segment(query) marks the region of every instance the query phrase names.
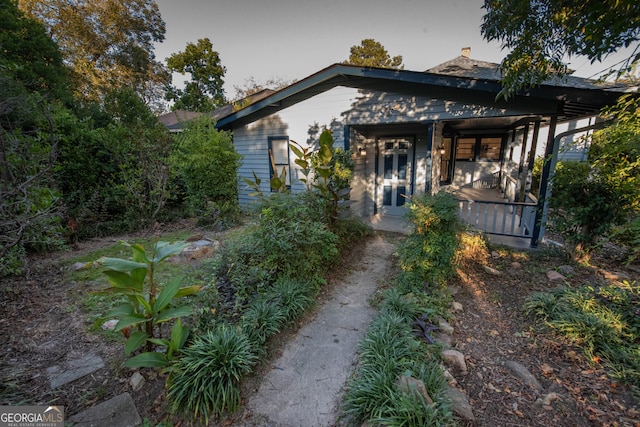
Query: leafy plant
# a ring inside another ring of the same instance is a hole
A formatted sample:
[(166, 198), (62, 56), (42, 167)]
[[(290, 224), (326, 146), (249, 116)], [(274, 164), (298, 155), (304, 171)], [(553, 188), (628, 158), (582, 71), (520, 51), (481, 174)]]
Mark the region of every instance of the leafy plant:
[(171, 164), (175, 171), (176, 177), (184, 189), (186, 203), (191, 214), (205, 218), (211, 213), (211, 203), (220, 212), (220, 216), (223, 222), (229, 223), (235, 220), (239, 212), (238, 200), (237, 171), (240, 166), (241, 156), (235, 151), (230, 133), (215, 129), (213, 121), (204, 115), (187, 123), (186, 128), (177, 138), (171, 157)]
[[(189, 329), (183, 326), (181, 318), (191, 314), (191, 307), (173, 305), (173, 300), (200, 291), (200, 286), (181, 287), (182, 277), (177, 277), (162, 287), (156, 282), (155, 273), (159, 264), (170, 257), (178, 254), (188, 245), (183, 242), (157, 242), (150, 254), (141, 244), (130, 245), (123, 242), (124, 245), (130, 247), (133, 255), (131, 259), (103, 257), (97, 261), (106, 268), (105, 272), (112, 287), (99, 293), (116, 297), (125, 296), (128, 301), (115, 307), (106, 316), (110, 318), (120, 318), (114, 329), (121, 332), (128, 337), (124, 347), (127, 357), (144, 346), (145, 351), (131, 358), (124, 365), (128, 367), (166, 367), (173, 358), (176, 352), (182, 348), (189, 334)], [(159, 334), (161, 324), (174, 321), (169, 337), (163, 339)], [(166, 347), (165, 355), (153, 350), (157, 347)]]
[(613, 224), (622, 219), (622, 213), (623, 201), (601, 176), (593, 173), (591, 166), (587, 163), (569, 161), (560, 163), (553, 178), (553, 192), (550, 201), (550, 221), (549, 228), (561, 234), (567, 242), (575, 245), (578, 251), (590, 251), (596, 242), (597, 238), (605, 234)]
[(256, 355), (252, 352), (249, 338), (237, 328), (229, 325), (220, 325), (215, 329), (207, 332), (194, 338), (190, 345), (183, 349), (181, 357), (174, 364), (167, 383), (167, 396), (174, 410), (180, 412), (190, 414), (195, 420), (199, 417), (208, 420), (210, 415), (219, 416), (225, 411), (234, 411), (240, 406), (240, 392), (239, 383), (241, 378), (250, 372), (251, 368), (257, 361)]
[(578, 288), (561, 288), (532, 295), (525, 303), (525, 312), (541, 319), (549, 327), (558, 333), (568, 338), (582, 348), (588, 360), (594, 363), (603, 362), (613, 377), (632, 386), (636, 393), (640, 395), (640, 322), (638, 306), (640, 302), (640, 285), (636, 283), (613, 283), (606, 286), (585, 286)]
[(462, 230), (462, 224), (457, 214), (457, 204), (452, 194), (441, 192), (435, 195), (426, 194), (422, 196), (412, 198), (409, 205), (409, 218), (415, 227), (400, 248), (401, 266), (404, 271), (414, 272), (427, 282), (439, 285), (454, 274), (453, 260), (459, 244), (459, 236)]
[(243, 332), (249, 339), (255, 349), (262, 349), (269, 338), (279, 332), (286, 319), (285, 315), (281, 309), (281, 307), (263, 299), (252, 302), (254, 303), (246, 310), (241, 322), (241, 327)]

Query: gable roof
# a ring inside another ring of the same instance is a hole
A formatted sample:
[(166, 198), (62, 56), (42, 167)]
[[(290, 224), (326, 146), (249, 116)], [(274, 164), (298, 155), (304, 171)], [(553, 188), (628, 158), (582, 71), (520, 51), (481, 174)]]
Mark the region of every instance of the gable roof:
[(617, 98), (625, 92), (626, 88), (598, 86), (592, 81), (575, 77), (561, 81), (549, 81), (538, 87), (523, 91), (506, 101), (502, 99), (497, 100), (496, 96), (502, 89), (498, 64), (474, 60), (461, 56), (423, 72), (358, 66), (343, 64), (334, 64), (308, 77), (269, 95), (239, 110), (218, 117), (217, 127), (226, 129), (247, 124), (255, 121), (338, 86), (385, 92), (405, 93), (409, 95), (421, 96), (503, 107), (524, 103), (535, 106), (550, 113), (558, 114), (560, 121), (595, 114), (603, 107), (614, 103)]
[(176, 110), (160, 115), (158, 118), (159, 122), (163, 124), (168, 127), (171, 132), (177, 132), (181, 131), (183, 122), (189, 121), (199, 117), (202, 113), (183, 110)]
[[(502, 77), (500, 69), (500, 64), (472, 59), (466, 56), (462, 55), (451, 60), (438, 65), (427, 70), (424, 72), (446, 75), (482, 79), (496, 81), (500, 81)], [(594, 89), (613, 89), (625, 87), (609, 82), (600, 82), (593, 80), (569, 75), (562, 77), (554, 77), (544, 82), (543, 85), (571, 88)]]

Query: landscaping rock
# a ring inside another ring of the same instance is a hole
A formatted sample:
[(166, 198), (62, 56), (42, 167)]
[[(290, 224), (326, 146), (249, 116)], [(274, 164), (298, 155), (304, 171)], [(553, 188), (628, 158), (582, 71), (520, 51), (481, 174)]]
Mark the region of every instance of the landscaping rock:
[(101, 357), (94, 355), (89, 355), (79, 359), (69, 361), (61, 365), (52, 366), (46, 370), (49, 380), (51, 389), (57, 388), (63, 385), (90, 374), (104, 367), (104, 362)]
[(513, 261), (511, 264), (511, 268), (514, 270), (518, 270), (522, 269), (522, 265), (521, 263), (517, 261)]
[(492, 251), (491, 256), (494, 259), (498, 259), (500, 258), (500, 254), (496, 251)]
[(449, 323), (442, 319), (439, 319), (438, 324), (439, 329), (443, 332), (450, 335), (454, 333), (454, 328)]
[(567, 276), (574, 274), (575, 271), (573, 267), (568, 265), (563, 265), (558, 267), (558, 272), (559, 272), (564, 275)]
[(471, 406), (465, 393), (461, 391), (455, 387), (448, 385), (446, 389), (446, 394), (452, 404), (451, 408), (455, 414), (468, 421), (475, 422), (475, 417)]
[(549, 281), (554, 282), (565, 282), (566, 280), (565, 276), (564, 276), (560, 273), (556, 271), (551, 270), (546, 272), (546, 274)]
[(483, 269), (488, 273), (493, 275), (498, 276), (502, 274), (500, 271), (493, 268), (489, 266), (485, 265), (483, 265)]
[(454, 301), (453, 303), (452, 301), (451, 307), (453, 311), (463, 311), (463, 306), (461, 303)]
[(92, 262), (77, 262), (72, 265), (68, 268), (72, 271), (78, 271), (83, 269), (87, 269), (91, 267), (92, 266)]
[(462, 375), (467, 375), (467, 367), (464, 355), (460, 352), (456, 350), (449, 349), (442, 351), (441, 356), (443, 360), (448, 366), (452, 366), (458, 369)]
[(443, 347), (447, 348), (451, 348), (453, 345), (453, 340), (452, 336), (445, 333), (439, 333), (435, 335), (435, 341), (443, 345)]
[(118, 319), (112, 319), (105, 322), (101, 325), (101, 328), (104, 330), (114, 330), (118, 322)]
[(429, 395), (424, 384), (421, 380), (414, 378), (409, 375), (402, 375), (397, 379), (395, 383), (399, 391), (405, 394), (410, 395), (415, 394), (419, 394), (423, 396), (428, 404), (432, 404), (433, 402), (432, 398)]
[(136, 391), (140, 390), (143, 386), (145, 382), (145, 379), (139, 372), (135, 372), (132, 376), (130, 380), (130, 386), (131, 384), (133, 390)]
[(514, 374), (514, 375), (522, 380), (526, 384), (532, 388), (538, 391), (542, 391), (543, 389), (542, 385), (538, 381), (531, 373), (526, 367), (519, 363), (514, 361), (508, 361), (503, 364)]
[(134, 427), (140, 425), (142, 421), (133, 401), (129, 393), (124, 393), (100, 404), (88, 409), (85, 411), (75, 415), (68, 420), (73, 423), (73, 427)]

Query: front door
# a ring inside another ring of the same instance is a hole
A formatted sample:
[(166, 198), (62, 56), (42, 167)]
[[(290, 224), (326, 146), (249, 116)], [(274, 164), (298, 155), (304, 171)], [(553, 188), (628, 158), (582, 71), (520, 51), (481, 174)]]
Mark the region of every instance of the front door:
[(378, 197), (377, 204), (380, 208), (379, 212), (384, 215), (400, 216), (404, 214), (404, 205), (411, 193), (411, 187), (413, 139), (401, 137), (399, 138), (381, 138), (378, 142), (379, 151), (378, 166)]

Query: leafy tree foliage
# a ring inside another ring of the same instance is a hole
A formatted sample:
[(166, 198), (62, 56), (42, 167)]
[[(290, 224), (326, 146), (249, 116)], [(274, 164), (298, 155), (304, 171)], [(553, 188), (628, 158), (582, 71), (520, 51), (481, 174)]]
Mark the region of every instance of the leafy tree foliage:
[[(613, 115), (617, 118), (613, 125), (594, 133), (587, 163), (568, 162), (560, 163), (553, 179), (553, 190), (550, 205), (553, 209), (550, 216), (554, 229), (560, 232), (567, 241), (575, 245), (578, 252), (589, 252), (594, 246), (600, 237), (604, 236), (615, 224), (631, 224), (633, 219), (638, 217), (640, 210), (640, 99), (636, 93), (621, 98), (617, 105), (607, 110), (607, 114)], [(620, 234), (626, 233), (623, 229)]]
[(234, 85), (235, 94), (234, 96), (234, 100), (241, 100), (251, 96), (252, 95), (266, 89), (279, 90), (294, 83), (296, 81), (285, 79), (281, 77), (276, 77), (270, 78), (262, 82), (256, 80), (255, 77), (251, 76), (244, 81), (242, 86), (238, 85)]
[(0, 34), (0, 121), (0, 276), (20, 273), (26, 260), (28, 250), (44, 250), (59, 246), (62, 242), (61, 227), (62, 206), (59, 202), (59, 194), (52, 176), (56, 164), (59, 141), (56, 123), (65, 110), (49, 100), (66, 99), (67, 84), (65, 70), (55, 44), (47, 36), (41, 24), (23, 15), (13, 0), (0, 0), (0, 21), (4, 27)]
[(485, 0), (484, 7), (486, 11), (481, 28), (484, 38), (489, 41), (498, 40), (502, 43), (502, 47), (511, 50), (501, 64), (504, 89), (501, 94), (506, 97), (513, 95), (520, 89), (538, 85), (548, 78), (554, 76), (563, 76), (569, 73), (565, 60), (577, 55), (584, 55), (593, 62), (599, 61), (623, 47), (634, 47), (633, 52), (618, 71), (624, 73), (640, 60), (640, 3), (635, 0), (585, 0), (578, 2), (571, 2), (556, 0)]
[(63, 139), (57, 178), (68, 209), (68, 216), (77, 224), (79, 237), (125, 230), (131, 230), (156, 220), (169, 200), (171, 187), (168, 163), (171, 146), (171, 138), (166, 128), (159, 123), (154, 115), (139, 96), (132, 89), (124, 88), (107, 95), (101, 112), (102, 121), (97, 123), (72, 116), (60, 124)]
[(59, 0), (20, 0), (20, 7), (31, 16), (36, 18), (44, 24), (51, 38), (59, 45), (65, 62), (72, 70), (79, 98), (91, 101), (99, 101), (108, 93), (122, 86), (129, 87), (141, 95), (150, 94), (157, 85), (163, 86), (168, 80), (168, 74), (162, 65), (156, 61), (153, 52), (153, 43), (163, 41), (165, 29), (158, 7), (153, 0), (113, 0), (91, 1)]
[(211, 118), (204, 115), (199, 118), (188, 123), (186, 129), (176, 137), (176, 142), (172, 157), (171, 164), (179, 182), (183, 187), (187, 205), (192, 214), (196, 215), (209, 222), (226, 221), (233, 221), (239, 212), (238, 201), (238, 189), (237, 172), (240, 166), (241, 157), (234, 149), (230, 132), (216, 130)]
[(191, 74), (191, 81), (186, 81), (184, 89), (170, 87), (167, 94), (167, 99), (175, 101), (173, 108), (178, 109), (203, 112), (211, 111), (226, 103), (223, 86), (226, 68), (222, 66), (218, 52), (214, 50), (209, 38), (199, 39), (197, 44), (188, 43), (184, 51), (173, 54), (167, 60), (167, 64), (170, 71)]
[(68, 76), (67, 69), (63, 66), (61, 54), (56, 44), (48, 37), (42, 24), (25, 16), (18, 8), (16, 0), (0, 0), (0, 20), (3, 24), (0, 34), (0, 44), (2, 51), (0, 58), (0, 67), (6, 76), (21, 82), (27, 90), (50, 95), (57, 99), (68, 98)]
[(402, 56), (398, 56), (390, 57), (387, 51), (382, 44), (372, 39), (363, 39), (360, 45), (351, 46), (349, 59), (345, 63), (347, 64), (368, 67), (376, 67), (396, 69), (403, 69)]

